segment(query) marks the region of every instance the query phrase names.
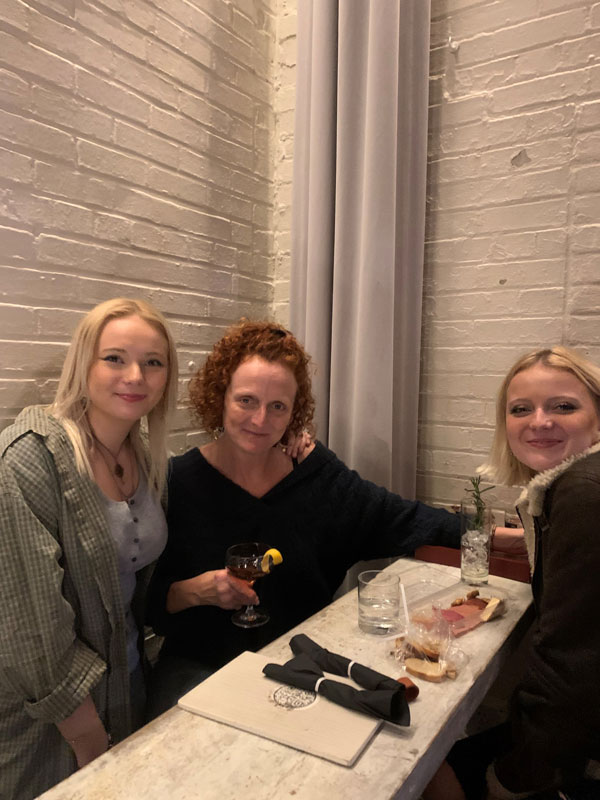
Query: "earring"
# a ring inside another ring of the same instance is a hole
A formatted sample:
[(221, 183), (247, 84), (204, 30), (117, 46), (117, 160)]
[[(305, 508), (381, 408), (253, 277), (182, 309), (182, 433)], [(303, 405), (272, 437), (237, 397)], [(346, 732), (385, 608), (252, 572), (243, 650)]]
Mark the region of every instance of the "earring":
[(213, 439), (217, 441), (224, 432), (224, 428), (221, 426), (213, 431)]

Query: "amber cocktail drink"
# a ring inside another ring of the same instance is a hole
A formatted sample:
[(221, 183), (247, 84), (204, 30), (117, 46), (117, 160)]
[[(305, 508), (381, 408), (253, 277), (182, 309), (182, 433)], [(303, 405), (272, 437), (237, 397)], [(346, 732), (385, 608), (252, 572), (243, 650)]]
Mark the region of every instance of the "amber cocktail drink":
[[(266, 576), (269, 572), (272, 565), (281, 562), (281, 554), (267, 544), (258, 542), (250, 542), (230, 546), (226, 553), (226, 567), (232, 576), (247, 582), (251, 587), (257, 579)], [(232, 617), (232, 622), (239, 627), (248, 628), (258, 627), (269, 621), (269, 615), (249, 604), (245, 609), (235, 612)]]

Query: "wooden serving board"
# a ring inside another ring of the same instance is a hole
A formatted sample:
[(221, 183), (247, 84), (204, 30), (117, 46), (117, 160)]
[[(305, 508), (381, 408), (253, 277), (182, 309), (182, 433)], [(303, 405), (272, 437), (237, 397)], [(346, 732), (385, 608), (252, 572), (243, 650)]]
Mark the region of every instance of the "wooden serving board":
[[(275, 701), (275, 692), (281, 701), (281, 692), (277, 692), (283, 685), (263, 675), (262, 667), (271, 660), (258, 653), (244, 652), (182, 697), (177, 704), (185, 710), (278, 742), (346, 766), (352, 765), (377, 731), (382, 722), (339, 706), (318, 695), (311, 705), (300, 708), (283, 707)], [(330, 677), (354, 685), (352, 681), (336, 676)]]

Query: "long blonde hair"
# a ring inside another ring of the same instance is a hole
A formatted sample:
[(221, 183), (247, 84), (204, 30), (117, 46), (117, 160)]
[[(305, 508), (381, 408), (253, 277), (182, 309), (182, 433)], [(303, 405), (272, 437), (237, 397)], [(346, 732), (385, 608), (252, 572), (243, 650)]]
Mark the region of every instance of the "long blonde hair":
[(508, 387), (514, 376), (540, 362), (544, 366), (570, 372), (587, 388), (593, 399), (600, 419), (600, 368), (571, 349), (560, 345), (531, 352), (520, 357), (507, 374), (498, 392), (496, 406), (496, 424), (493, 442), (489, 459), (478, 471), (488, 478), (507, 485), (524, 485), (535, 475), (534, 471), (516, 459), (509, 447), (506, 432), (506, 408)]
[(117, 298), (103, 302), (91, 310), (80, 322), (75, 331), (64, 362), (54, 402), (47, 408), (48, 412), (61, 421), (74, 448), (77, 468), (83, 474), (93, 477), (89, 454), (93, 446), (93, 437), (86, 413), (88, 389), (88, 375), (96, 355), (99, 338), (106, 324), (113, 319), (137, 316), (159, 332), (166, 339), (168, 350), (168, 365), (167, 380), (162, 397), (146, 418), (148, 442), (149, 460), (146, 456), (140, 433), (141, 421), (136, 422), (128, 434), (138, 461), (146, 476), (150, 487), (160, 495), (165, 485), (168, 456), (166, 443), (170, 417), (176, 403), (178, 369), (175, 346), (165, 318), (158, 310), (144, 300)]

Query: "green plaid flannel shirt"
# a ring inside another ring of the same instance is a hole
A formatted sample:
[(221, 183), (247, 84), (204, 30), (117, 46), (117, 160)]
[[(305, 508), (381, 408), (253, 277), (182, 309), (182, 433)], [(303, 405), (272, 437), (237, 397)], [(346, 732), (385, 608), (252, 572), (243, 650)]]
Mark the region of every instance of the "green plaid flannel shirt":
[(55, 724), (70, 715), (90, 692), (101, 719), (116, 742), (130, 733), (129, 677), (127, 665), (124, 615), (117, 569), (116, 551), (94, 482), (77, 472), (72, 447), (60, 423), (38, 406), (23, 410), (13, 425), (0, 433), (0, 741), (0, 800), (25, 800), (38, 794), (69, 775), (77, 767), (70, 747), (65, 743)]

